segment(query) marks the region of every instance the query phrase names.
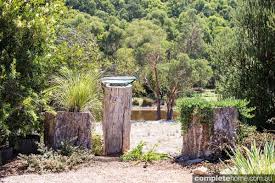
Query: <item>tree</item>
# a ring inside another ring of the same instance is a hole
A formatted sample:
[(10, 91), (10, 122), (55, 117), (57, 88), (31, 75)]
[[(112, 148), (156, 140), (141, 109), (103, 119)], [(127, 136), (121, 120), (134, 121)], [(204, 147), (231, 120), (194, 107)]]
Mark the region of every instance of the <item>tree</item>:
[(157, 102), (157, 119), (160, 119), (161, 112), (160, 110), (161, 98), (160, 87), (159, 76), (157, 68), (157, 65), (162, 62), (166, 59), (165, 53), (167, 48), (168, 43), (166, 40), (166, 33), (158, 26), (147, 20), (141, 20), (139, 21), (135, 21), (130, 24), (126, 30), (126, 34), (125, 38), (123, 42), (124, 47), (131, 48), (135, 50), (135, 56), (136, 64), (142, 67), (149, 66), (153, 73), (153, 78), (156, 84), (156, 85), (152, 86), (150, 81), (145, 78), (145, 83), (153, 92)]
[[(145, 53), (145, 60), (146, 60), (149, 67), (152, 72), (152, 79), (154, 80), (150, 81), (145, 75), (145, 82), (150, 88), (153, 91), (156, 98), (157, 106), (157, 113), (156, 119), (159, 120), (161, 119), (161, 88), (160, 86), (161, 82), (159, 78), (160, 77), (159, 75), (158, 66), (164, 59), (165, 55), (165, 50), (163, 46), (159, 44), (152, 44), (146, 43), (143, 48)], [(153, 87), (152, 82), (153, 81), (155, 84)]]
[[(275, 39), (274, 41), (275, 31), (269, 25), (270, 16), (274, 13), (275, 2), (272, 0), (263, 1), (259, 0), (242, 0), (238, 2), (238, 8), (235, 13), (236, 25), (236, 40), (235, 45), (230, 44), (230, 47), (221, 42), (222, 47), (215, 47), (217, 54), (222, 54), (225, 50), (228, 56), (224, 57), (223, 64), (226, 65), (225, 70), (231, 69), (234, 73), (224, 72), (227, 79), (219, 80), (222, 86), (228, 86), (222, 89), (221, 93), (226, 96), (233, 96), (237, 98), (247, 98), (250, 102), (251, 105), (256, 107), (256, 116), (254, 120), (259, 127), (262, 128), (269, 126), (263, 123), (275, 115), (275, 69), (274, 51)], [(218, 40), (224, 42), (231, 42), (225, 38), (225, 40)], [(231, 39), (232, 35), (228, 38)], [(221, 59), (223, 56), (219, 56)]]
[(62, 12), (66, 11), (62, 2), (58, 0), (49, 2), (46, 0), (30, 0), (28, 1), (15, 0), (11, 1), (0, 1), (0, 23), (1, 27), (0, 34), (0, 114), (0, 120), (7, 124), (12, 131), (12, 135), (30, 133), (39, 128), (39, 118), (38, 113), (42, 102), (39, 95), (46, 84), (46, 79), (54, 68), (50, 67), (55, 64), (51, 61), (50, 57), (55, 36), (55, 26)]
[(78, 9), (79, 11), (87, 13), (91, 15), (94, 15), (96, 10), (96, 4), (94, 0), (66, 0), (66, 5), (75, 9)]
[(78, 71), (98, 69), (98, 68), (103, 66), (104, 64), (101, 53), (99, 50), (98, 44), (96, 42), (96, 36), (100, 37), (103, 33), (104, 29), (102, 24), (99, 19), (83, 13), (74, 10), (70, 10), (63, 16), (63, 20), (58, 26), (57, 31), (57, 36), (55, 42), (55, 46), (56, 48), (51, 59), (58, 63), (55, 68), (56, 73), (62, 67), (66, 67), (72, 70), (78, 70)]
[(120, 75), (136, 75), (139, 69), (135, 62), (134, 51), (132, 48), (119, 48), (121, 49), (117, 50), (115, 57), (116, 59), (115, 64), (116, 62), (116, 73)]
[(160, 64), (158, 67), (160, 77), (161, 89), (166, 100), (167, 110), (167, 120), (171, 120), (173, 116), (173, 106), (174, 108), (176, 98), (181, 94), (191, 89), (195, 85), (205, 86), (205, 85), (212, 75), (212, 70), (207, 61), (205, 60), (193, 60), (189, 58), (187, 54), (180, 54), (176, 60), (172, 60), (168, 63)]
[(199, 18), (196, 14), (196, 10), (188, 10), (187, 12), (183, 12), (180, 16), (179, 19), (179, 23), (178, 28), (179, 26), (179, 32), (180, 32), (176, 40), (177, 42), (177, 47), (179, 52), (187, 53), (191, 58), (198, 58), (202, 56), (203, 54), (205, 44), (203, 38), (203, 32), (201, 24), (199, 22)]

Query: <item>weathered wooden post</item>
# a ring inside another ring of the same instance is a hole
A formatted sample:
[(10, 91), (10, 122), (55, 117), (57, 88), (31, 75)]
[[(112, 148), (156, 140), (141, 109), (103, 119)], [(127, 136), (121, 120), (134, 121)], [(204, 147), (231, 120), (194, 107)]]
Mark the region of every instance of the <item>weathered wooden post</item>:
[(211, 117), (208, 122), (202, 122), (202, 117), (197, 114), (192, 115), (190, 121), (189, 127), (187, 131), (183, 136), (183, 142), (182, 155), (186, 158), (190, 159), (203, 158), (212, 158), (213, 159), (218, 158), (220, 150), (222, 150), (223, 146), (234, 146), (236, 142), (236, 131), (238, 120), (238, 114), (239, 116), (238, 110), (234, 107), (218, 107), (213, 109)]
[(130, 145), (130, 130), (131, 126), (130, 121), (131, 116), (132, 94), (132, 87), (131, 83), (135, 80), (135, 77), (128, 77), (106, 77), (101, 79), (104, 89), (103, 112), (103, 124), (104, 146), (104, 155), (117, 155), (121, 154), (129, 149)]

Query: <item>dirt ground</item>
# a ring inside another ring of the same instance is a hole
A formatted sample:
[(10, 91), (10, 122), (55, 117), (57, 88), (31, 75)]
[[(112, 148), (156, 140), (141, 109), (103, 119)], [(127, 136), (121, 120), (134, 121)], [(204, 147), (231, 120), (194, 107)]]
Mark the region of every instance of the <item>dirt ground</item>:
[[(166, 153), (175, 156), (180, 154), (182, 146), (181, 127), (180, 123), (172, 121), (164, 121), (160, 120), (162, 121), (132, 121), (131, 127), (130, 148), (132, 148), (136, 147), (138, 143), (142, 141), (146, 143), (144, 149), (146, 150), (150, 149), (154, 147), (157, 152)], [(94, 131), (97, 133), (102, 134), (102, 127), (100, 123), (98, 123), (94, 125)]]
[(144, 169), (144, 164), (140, 163), (140, 164), (129, 163), (125, 162), (121, 162), (116, 159), (109, 158), (109, 159), (105, 157), (101, 160), (97, 160), (91, 163), (89, 166), (81, 168), (80, 169), (67, 172), (59, 173), (53, 173), (40, 175), (36, 174), (26, 174), (18, 176), (12, 176), (1, 179), (3, 183), (81, 183), (146, 183), (187, 183), (192, 182), (192, 176), (190, 172), (179, 165), (178, 164), (174, 164), (168, 161), (158, 162), (148, 166)]
[[(88, 166), (72, 171), (60, 173), (53, 173), (40, 175), (36, 174), (26, 174), (2, 178), (0, 182), (9, 183), (89, 183), (139, 183), (185, 183), (192, 182), (192, 175), (189, 170), (177, 164), (167, 161), (157, 162), (151, 165), (145, 167), (144, 164), (129, 163), (120, 161), (116, 158), (101, 157), (90, 163)], [(135, 147), (140, 141), (146, 142), (145, 151), (155, 146), (155, 150), (159, 152), (167, 153), (174, 156), (179, 154), (181, 149), (182, 143), (180, 124), (175, 122), (157, 121), (149, 121), (145, 122), (132, 122), (131, 129), (131, 148)], [(100, 124), (96, 124), (93, 129), (98, 133), (102, 134), (101, 126)]]

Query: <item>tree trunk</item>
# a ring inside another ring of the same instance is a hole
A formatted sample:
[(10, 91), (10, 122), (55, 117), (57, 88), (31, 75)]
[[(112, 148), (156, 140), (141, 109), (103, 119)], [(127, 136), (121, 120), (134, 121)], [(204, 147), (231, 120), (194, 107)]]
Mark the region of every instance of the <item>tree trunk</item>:
[(44, 130), (44, 138), (45, 144), (49, 147), (56, 149), (60, 148), (62, 145), (62, 143), (66, 142), (72, 145), (90, 149), (91, 147), (91, 116), (89, 112), (57, 112), (57, 114), (55, 115), (50, 113), (46, 113), (45, 115)]
[(104, 102), (103, 123), (104, 145), (104, 151), (105, 155), (119, 155), (129, 150), (130, 144), (130, 130), (131, 126), (130, 122), (131, 114), (132, 94), (132, 90), (131, 85), (125, 86), (108, 86), (108, 85), (104, 87)]
[(167, 103), (167, 120), (172, 120), (173, 116), (173, 107), (170, 103), (169, 106)]
[(173, 107), (175, 103), (175, 97), (173, 96), (169, 96), (168, 100), (167, 101), (167, 120), (172, 120), (173, 118)]
[(160, 87), (158, 75), (157, 66), (155, 65), (154, 69), (156, 84), (156, 91), (157, 103), (157, 107), (156, 120), (160, 120), (161, 118), (161, 98)]
[(197, 115), (191, 115), (191, 122), (187, 131), (183, 136), (183, 146), (182, 153), (185, 157), (190, 159), (201, 158), (214, 158), (218, 159), (222, 152), (226, 148), (235, 146), (236, 140), (236, 130), (238, 118), (238, 112), (236, 108), (232, 107), (225, 107), (221, 108), (215, 108), (213, 111), (213, 118), (206, 123), (201, 122), (201, 116)]

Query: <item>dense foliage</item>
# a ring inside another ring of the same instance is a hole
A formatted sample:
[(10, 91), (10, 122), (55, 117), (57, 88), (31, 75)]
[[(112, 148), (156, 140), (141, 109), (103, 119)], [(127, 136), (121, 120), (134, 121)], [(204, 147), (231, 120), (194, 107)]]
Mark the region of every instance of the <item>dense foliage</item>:
[[(99, 77), (107, 75), (135, 75), (138, 79), (133, 88), (135, 97), (148, 97), (154, 100), (158, 107), (158, 119), (160, 115), (160, 104), (166, 101), (168, 113), (167, 118), (171, 118), (175, 101), (178, 97), (183, 96), (194, 87), (205, 87), (215, 89), (224, 98), (233, 97), (250, 101), (249, 105), (256, 107), (256, 117), (250, 121), (256, 123), (257, 127), (269, 127), (266, 122), (275, 115), (274, 111), (275, 95), (274, 39), (275, 29), (274, 0), (244, 0), (120, 0), (34, 0), (25, 1), (17, 0), (0, 0), (0, 113), (1, 139), (7, 139), (8, 135), (24, 135), (40, 131), (41, 112), (47, 110), (47, 105), (52, 105), (55, 101), (46, 97), (42, 91), (49, 87), (51, 77), (62, 74), (64, 68), (70, 71), (79, 73), (96, 72)], [(53, 105), (55, 110), (59, 110), (60, 106)], [(70, 110), (75, 110), (70, 107), (66, 106)]]
[(63, 8), (62, 2), (57, 0), (52, 2), (35, 0), (26, 2), (19, 0), (5, 1), (0, 0), (0, 23), (1, 27), (0, 34), (0, 122), (10, 130), (12, 135), (31, 133), (35, 130), (39, 130), (39, 117), (38, 113), (44, 102), (41, 98), (40, 93), (45, 86), (48, 77), (52, 70), (54, 64), (49, 57), (55, 36), (55, 27)]
[(184, 133), (188, 128), (190, 123), (191, 123), (192, 117), (194, 115), (198, 115), (201, 119), (201, 123), (205, 123), (206, 124), (211, 125), (213, 121), (213, 110), (214, 108), (223, 107), (236, 107), (240, 114), (240, 120), (244, 121), (253, 117), (253, 112), (256, 108), (251, 108), (246, 106), (250, 103), (245, 100), (237, 100), (229, 99), (214, 101), (209, 101), (205, 100), (202, 98), (182, 98), (184, 99), (179, 99), (177, 102), (177, 107), (180, 113), (180, 120), (182, 125), (182, 129)]
[[(237, 98), (246, 98), (250, 100), (250, 104), (256, 107), (256, 113), (254, 121), (258, 127), (265, 128), (267, 127), (272, 128), (266, 122), (275, 115), (274, 111), (275, 107), (275, 62), (274, 58), (275, 42), (274, 38), (275, 34), (274, 27), (274, 13), (275, 1), (271, 0), (264, 1), (260, 0), (239, 0), (235, 15), (234, 23), (235, 25), (233, 29), (226, 29), (219, 33), (213, 43), (212, 50), (210, 53), (212, 59), (217, 69), (217, 74), (219, 91), (225, 96), (233, 96)], [(223, 73), (222, 75), (218, 73)]]

